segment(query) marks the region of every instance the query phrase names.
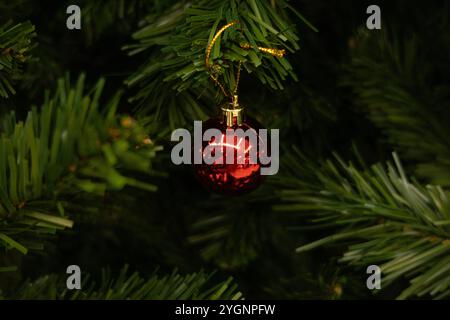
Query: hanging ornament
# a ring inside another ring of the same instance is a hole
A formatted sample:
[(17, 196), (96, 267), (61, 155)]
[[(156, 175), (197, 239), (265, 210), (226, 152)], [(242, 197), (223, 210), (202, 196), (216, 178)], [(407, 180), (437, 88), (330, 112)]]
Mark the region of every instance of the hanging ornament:
[[(221, 152), (218, 158), (211, 164), (202, 163), (194, 166), (197, 177), (206, 188), (217, 193), (232, 195), (237, 195), (246, 193), (255, 189), (262, 183), (264, 176), (261, 175), (261, 164), (258, 162), (252, 162), (250, 156), (252, 150), (256, 150), (256, 158), (259, 159), (259, 155), (263, 142), (256, 133), (261, 127), (259, 123), (252, 119), (247, 117), (244, 120), (243, 108), (234, 104), (222, 105), (223, 118), (210, 119), (202, 123), (202, 136), (205, 131), (209, 129), (218, 129), (222, 133), (219, 139), (213, 138), (209, 141), (204, 141), (202, 147), (202, 154), (203, 158), (207, 158), (208, 147), (220, 148)], [(240, 138), (235, 135), (231, 136), (227, 136), (227, 129), (231, 129), (253, 130), (258, 139), (250, 139), (246, 136)], [(214, 151), (211, 155), (215, 156)]]
[[(261, 173), (260, 155), (265, 152), (270, 152), (270, 147), (259, 137), (258, 130), (262, 127), (257, 121), (245, 115), (243, 106), (239, 102), (237, 92), (240, 76), (241, 62), (239, 62), (234, 90), (229, 93), (218, 79), (220, 66), (209, 63), (210, 55), (212, 49), (219, 36), (228, 28), (240, 22), (234, 21), (221, 28), (212, 39), (206, 50), (206, 56), (205, 65), (210, 72), (210, 77), (230, 101), (221, 106), (221, 114), (219, 118), (210, 119), (202, 123), (202, 138), (205, 131), (209, 129), (218, 129), (222, 134), (208, 141), (204, 141), (201, 150), (193, 150), (193, 152), (201, 151), (203, 159), (207, 157), (207, 153), (211, 151), (211, 156), (215, 157), (214, 162), (208, 164), (204, 162), (194, 165), (195, 174), (201, 183), (209, 190), (217, 193), (231, 195), (240, 195), (253, 191), (263, 183), (264, 177)], [(250, 129), (255, 135), (257, 139), (251, 139), (247, 136), (240, 137), (227, 135), (227, 129), (237, 130), (241, 129), (245, 132)], [(284, 55), (285, 51), (271, 48), (258, 47), (259, 51), (279, 57)], [(246, 49), (253, 48), (248, 44), (241, 44), (241, 48)], [(214, 150), (220, 150), (220, 155), (215, 155)]]

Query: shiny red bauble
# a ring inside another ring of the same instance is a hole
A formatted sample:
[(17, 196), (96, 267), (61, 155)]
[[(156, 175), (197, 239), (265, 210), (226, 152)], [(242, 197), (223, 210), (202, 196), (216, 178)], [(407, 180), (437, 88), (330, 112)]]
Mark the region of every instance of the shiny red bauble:
[[(219, 146), (222, 148), (221, 161), (217, 161), (212, 164), (203, 163), (194, 165), (195, 173), (201, 183), (209, 190), (216, 193), (228, 195), (241, 195), (252, 191), (259, 187), (264, 178), (260, 173), (261, 165), (259, 162), (259, 155), (261, 144), (264, 143), (258, 136), (256, 145), (252, 145), (252, 141), (246, 137), (238, 138), (235, 136), (227, 141), (226, 129), (231, 129), (254, 130), (256, 135), (261, 126), (253, 119), (247, 117), (240, 125), (227, 126), (223, 119), (210, 119), (202, 123), (202, 137), (205, 130), (212, 128), (220, 130), (223, 134), (219, 142), (213, 138), (209, 141), (204, 141), (202, 145), (202, 153), (205, 152), (205, 147), (209, 146)], [(226, 148), (231, 148), (235, 150), (232, 164), (227, 164), (227, 153)], [(256, 163), (250, 161), (250, 149), (256, 148), (258, 161)], [(238, 156), (244, 154), (244, 160), (238, 161)], [(239, 150), (243, 151), (241, 153), (237, 152)]]

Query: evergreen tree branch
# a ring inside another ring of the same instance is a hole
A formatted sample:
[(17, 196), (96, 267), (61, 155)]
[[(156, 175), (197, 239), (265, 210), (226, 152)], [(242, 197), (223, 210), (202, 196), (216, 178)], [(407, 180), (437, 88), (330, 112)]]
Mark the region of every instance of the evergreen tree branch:
[(249, 264), (261, 255), (265, 243), (270, 243), (272, 239), (281, 229), (274, 218), (269, 206), (270, 200), (273, 200), (273, 191), (270, 187), (261, 189), (236, 201), (230, 201), (229, 197), (213, 196), (197, 205), (193, 212), (209, 212), (207, 216), (196, 217), (189, 227), (190, 234), (187, 241), (198, 250), (205, 261), (213, 262), (225, 270), (241, 268)]
[(385, 287), (402, 278), (408, 279), (410, 284), (397, 298), (402, 299), (418, 296), (430, 295), (436, 299), (450, 296), (450, 272), (448, 255), (450, 251), (450, 200), (441, 187), (429, 185), (423, 186), (407, 178), (396, 154), (394, 154), (394, 164), (388, 162), (387, 167), (377, 164), (360, 171), (351, 163), (346, 164), (337, 156), (335, 162), (327, 161), (320, 167), (296, 151), (288, 157), (286, 164), (287, 173), (279, 182), (281, 186), (280, 196), (284, 203), (275, 206), (275, 210), (286, 211), (311, 216), (311, 221), (322, 227), (338, 227), (334, 234), (298, 248), (296, 252), (303, 252), (325, 245), (340, 243), (351, 243), (340, 261), (362, 268), (375, 264), (379, 265), (382, 271), (382, 285)]
[(35, 36), (34, 27), (29, 21), (14, 25), (10, 22), (0, 26), (0, 98), (6, 98), (15, 93), (12, 83), (19, 77), (22, 72), (21, 67), (30, 57), (29, 52), (32, 48), (32, 38)]
[[(212, 104), (215, 89), (209, 78), (209, 71), (205, 66), (205, 51), (208, 44), (222, 25), (235, 20), (240, 22), (237, 28), (231, 28), (223, 34), (213, 47), (210, 58), (217, 63), (214, 68), (227, 88), (234, 88), (238, 62), (242, 62), (245, 70), (255, 76), (265, 85), (274, 89), (284, 89), (282, 81), (289, 77), (296, 79), (292, 66), (286, 58), (277, 58), (260, 51), (256, 46), (273, 47), (293, 52), (300, 48), (298, 35), (290, 15), (300, 15), (283, 0), (270, 3), (265, 1), (243, 0), (212, 1), (200, 0), (190, 4), (183, 2), (175, 5), (164, 14), (150, 15), (145, 25), (132, 36), (138, 43), (124, 47), (130, 55), (147, 53), (149, 57), (139, 70), (129, 77), (126, 82), (128, 86), (137, 88), (137, 92), (132, 101), (138, 101), (140, 114), (146, 116), (156, 114), (153, 123), (170, 123), (170, 130), (186, 124), (186, 120), (202, 119), (213, 110), (203, 107)], [(240, 46), (243, 42), (251, 45), (250, 50), (244, 50)]]
[(117, 278), (112, 277), (110, 270), (106, 269), (102, 270), (102, 281), (98, 284), (88, 275), (84, 277), (81, 290), (68, 290), (66, 284), (66, 276), (50, 275), (42, 277), (32, 282), (28, 280), (10, 299), (29, 299), (74, 300), (123, 300), (127, 299), (138, 300), (235, 300), (242, 299), (242, 295), (231, 277), (224, 281), (214, 284), (211, 279), (214, 273), (199, 272), (180, 276), (175, 269), (170, 275), (161, 277), (155, 273), (146, 279), (135, 272), (130, 275), (126, 265), (120, 272)]
[(81, 1), (79, 5), (83, 13), (83, 27), (88, 43), (91, 43), (97, 39), (110, 28), (114, 28), (117, 32), (123, 29), (130, 33), (133, 25), (130, 25), (129, 21), (138, 21), (143, 18), (151, 12), (160, 12), (165, 8), (173, 1), (165, 0), (97, 0), (95, 1)]
[[(4, 121), (1, 132), (0, 143), (0, 245), (9, 248), (14, 248), (26, 254), (29, 248), (40, 247), (38, 239), (46, 234), (53, 233), (57, 230), (72, 227), (73, 222), (69, 219), (65, 208), (76, 207), (79, 195), (84, 193), (101, 196), (108, 190), (120, 190), (127, 186), (136, 187), (151, 191), (157, 190), (155, 185), (134, 177), (133, 172), (146, 176), (156, 174), (150, 165), (160, 147), (154, 145), (141, 126), (132, 117), (117, 115), (116, 110), (120, 100), (120, 93), (111, 99), (104, 112), (100, 110), (100, 99), (104, 81), (100, 80), (90, 94), (84, 94), (84, 75), (79, 77), (75, 87), (71, 87), (68, 78), (58, 80), (58, 87), (53, 97), (48, 95), (39, 111), (35, 107), (29, 112), (25, 121), (17, 121), (13, 112)], [(19, 242), (22, 238), (29, 246)]]
[[(394, 36), (394, 32), (384, 31), (377, 33), (362, 30), (353, 40), (354, 46), (350, 63), (343, 84), (351, 87), (356, 96), (358, 105), (378, 127), (384, 131), (387, 141), (400, 151), (404, 158), (415, 162), (417, 175), (426, 178), (429, 182), (446, 187), (450, 186), (450, 132), (447, 124), (450, 119), (449, 105), (450, 87), (445, 81), (449, 71), (450, 60), (440, 54), (449, 46), (446, 32), (441, 36), (439, 30), (432, 31), (439, 36), (419, 37), (410, 35)], [(432, 44), (425, 39), (432, 39)]]

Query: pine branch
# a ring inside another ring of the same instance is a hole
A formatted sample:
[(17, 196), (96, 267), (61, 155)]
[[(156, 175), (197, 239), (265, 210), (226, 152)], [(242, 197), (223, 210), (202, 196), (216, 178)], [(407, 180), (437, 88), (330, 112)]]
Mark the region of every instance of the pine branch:
[[(145, 25), (132, 36), (138, 43), (124, 47), (130, 55), (145, 54), (150, 55), (145, 64), (126, 81), (128, 86), (137, 88), (137, 92), (132, 101), (138, 101), (140, 115), (157, 115), (152, 121), (156, 123), (169, 123), (171, 130), (185, 124), (187, 120), (200, 119), (212, 111), (210, 106), (214, 105), (212, 96), (217, 92), (209, 78), (209, 72), (205, 67), (205, 49), (219, 28), (228, 22), (236, 20), (240, 21), (239, 28), (231, 28), (222, 35), (212, 49), (211, 59), (217, 63), (216, 70), (227, 88), (234, 88), (237, 62), (243, 62), (243, 69), (252, 74), (268, 87), (275, 89), (283, 89), (282, 81), (289, 77), (296, 79), (292, 66), (286, 58), (275, 58), (259, 50), (257, 46), (283, 48), (292, 53), (299, 49), (299, 38), (290, 14), (299, 14), (284, 1), (273, 2), (249, 0), (229, 0), (225, 1), (215, 0), (199, 0), (190, 5), (184, 2), (177, 4), (164, 14), (150, 15)], [(243, 42), (252, 45), (251, 50), (244, 50), (240, 46)]]
[(83, 29), (88, 43), (92, 43), (110, 28), (114, 28), (117, 31), (124, 29), (128, 32), (134, 26), (130, 25), (129, 21), (138, 21), (150, 13), (159, 13), (173, 1), (163, 0), (98, 0), (96, 1), (81, 1), (79, 5), (83, 13)]
[(243, 268), (261, 255), (265, 243), (269, 243), (271, 239), (280, 228), (270, 209), (269, 202), (274, 199), (272, 189), (262, 187), (258, 191), (242, 197), (237, 201), (230, 201), (230, 197), (213, 196), (197, 205), (191, 212), (208, 212), (207, 216), (203, 215), (196, 217), (189, 227), (190, 234), (187, 240), (192, 246), (196, 247), (205, 261), (212, 262), (225, 269)]
[(447, 56), (442, 56), (442, 52), (450, 52), (447, 32), (432, 30), (437, 36), (425, 36), (419, 37), (406, 34), (402, 36), (395, 36), (388, 31), (377, 33), (361, 30), (358, 36), (352, 40), (353, 48), (352, 59), (343, 83), (351, 87), (357, 98), (357, 102), (360, 107), (376, 125), (384, 131), (387, 141), (403, 155), (405, 159), (415, 161), (417, 175), (425, 178), (432, 183), (446, 187), (450, 187), (450, 132), (447, 124), (450, 120), (449, 106), (450, 88), (447, 78), (450, 62)]
[[(120, 92), (106, 105), (105, 112), (100, 111), (100, 98), (104, 82), (100, 80), (90, 94), (84, 94), (84, 75), (78, 78), (76, 86), (72, 88), (68, 78), (59, 80), (57, 90), (52, 98), (48, 94), (39, 112), (35, 107), (29, 112), (25, 121), (17, 121), (14, 112), (5, 119), (0, 139), (0, 245), (9, 248), (14, 248), (25, 254), (31, 248), (41, 247), (39, 240), (44, 234), (53, 234), (56, 230), (72, 227), (73, 223), (69, 218), (65, 208), (76, 207), (80, 193), (91, 194), (101, 197), (108, 190), (120, 190), (127, 186), (135, 187), (154, 192), (157, 186), (142, 180), (147, 176), (155, 174), (150, 162), (160, 148), (154, 145), (140, 125), (132, 117), (115, 114), (120, 100)], [(140, 173), (141, 179), (134, 178), (133, 173)], [(23, 239), (28, 245), (19, 243)]]
[(29, 299), (74, 300), (122, 300), (126, 299), (139, 300), (235, 300), (243, 299), (231, 277), (225, 281), (214, 284), (211, 280), (214, 273), (201, 272), (184, 275), (178, 274), (176, 270), (169, 275), (161, 277), (155, 273), (147, 279), (143, 278), (136, 272), (129, 275), (127, 266), (125, 266), (114, 280), (109, 269), (103, 270), (101, 283), (98, 284), (91, 280), (89, 275), (84, 277), (81, 290), (68, 290), (66, 286), (67, 275), (63, 276), (51, 275), (42, 277), (32, 282), (28, 280), (10, 299)]
[(298, 248), (296, 252), (303, 252), (325, 245), (340, 243), (351, 243), (340, 261), (362, 268), (375, 264), (379, 265), (382, 271), (382, 285), (385, 287), (403, 278), (408, 279), (411, 284), (397, 297), (400, 299), (428, 295), (438, 299), (448, 297), (450, 293), (450, 271), (449, 267), (450, 237), (450, 200), (441, 187), (429, 185), (425, 187), (407, 178), (396, 154), (394, 154), (395, 164), (388, 163), (387, 167), (377, 164), (363, 170), (357, 169), (352, 163), (346, 164), (338, 156), (336, 162), (328, 161), (319, 167), (297, 151), (288, 157), (286, 164), (286, 176), (280, 179), (282, 204), (275, 206), (275, 210), (286, 211), (312, 217), (312, 222), (323, 227), (338, 227), (334, 234)]
[(21, 67), (30, 57), (29, 52), (32, 47), (32, 40), (35, 35), (34, 26), (29, 21), (14, 25), (10, 22), (7, 23), (0, 27), (0, 98), (7, 98), (11, 94), (16, 94), (12, 84), (20, 75), (22, 71)]

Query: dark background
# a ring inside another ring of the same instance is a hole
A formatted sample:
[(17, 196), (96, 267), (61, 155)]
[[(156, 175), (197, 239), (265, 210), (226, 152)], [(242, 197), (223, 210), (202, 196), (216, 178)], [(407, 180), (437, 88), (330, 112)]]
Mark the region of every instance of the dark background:
[[(372, 296), (364, 287), (366, 274), (354, 273), (350, 278), (345, 267), (337, 264), (333, 257), (341, 251), (340, 247), (317, 250), (310, 254), (297, 255), (291, 254), (300, 241), (318, 238), (322, 231), (298, 232), (285, 232), (282, 226), (289, 223), (289, 217), (273, 216), (266, 201), (243, 203), (225, 198), (211, 198), (210, 193), (199, 185), (189, 168), (172, 166), (161, 160), (160, 169), (169, 172), (169, 178), (158, 181), (159, 191), (155, 194), (129, 190), (119, 195), (104, 197), (105, 207), (111, 208), (116, 203), (127, 203), (129, 209), (125, 215), (119, 211), (107, 210), (88, 221), (81, 220), (74, 231), (61, 234), (45, 253), (18, 257), (11, 253), (8, 258), (22, 265), (21, 275), (0, 275), (0, 284), (8, 284), (26, 278), (34, 278), (50, 272), (63, 273), (67, 265), (76, 264), (95, 275), (106, 265), (118, 271), (125, 263), (144, 274), (150, 274), (158, 267), (161, 272), (169, 272), (175, 267), (184, 272), (218, 269), (218, 279), (230, 274), (235, 276), (245, 297), (281, 299), (296, 298), (330, 298), (336, 296), (337, 283), (344, 287), (343, 298), (360, 298)], [(383, 135), (355, 106), (351, 90), (340, 84), (344, 66), (349, 61), (349, 48), (356, 30), (365, 24), (367, 18), (366, 9), (369, 4), (378, 4), (382, 9), (383, 28), (388, 28), (399, 34), (415, 33), (426, 44), (433, 43), (433, 17), (445, 8), (445, 1), (304, 1), (290, 1), (320, 31), (316, 34), (302, 24), (298, 24), (302, 47), (300, 51), (288, 57), (295, 67), (300, 83), (289, 80), (286, 91), (272, 91), (262, 86), (249, 75), (243, 75), (240, 92), (242, 100), (255, 109), (264, 104), (261, 118), (271, 119), (286, 106), (298, 102), (303, 106), (297, 118), (293, 116), (281, 131), (284, 137), (318, 159), (330, 156), (331, 151), (336, 151), (348, 158), (352, 156), (351, 147), (354, 143), (368, 162), (384, 161), (393, 149), (382, 140)], [(102, 19), (100, 14), (97, 22), (88, 25), (82, 19), (82, 30), (69, 31), (65, 26), (66, 6), (80, 1), (0, 1), (0, 22), (29, 20), (36, 26), (38, 46), (34, 50), (34, 56), (39, 59), (27, 66), (24, 77), (15, 96), (2, 104), (1, 113), (14, 109), (23, 117), (32, 104), (39, 105), (43, 98), (45, 89), (52, 89), (57, 78), (69, 71), (74, 77), (84, 71), (91, 85), (101, 76), (107, 79), (105, 97), (111, 96), (121, 88), (126, 90), (126, 97), (133, 95), (133, 90), (128, 90), (122, 82), (141, 65), (145, 57), (128, 57), (121, 47), (132, 42), (131, 35), (146, 14), (144, 9), (112, 22)], [(197, 217), (208, 210), (228, 210), (240, 218), (235, 231), (244, 234), (252, 225), (260, 228), (257, 244), (251, 239), (236, 240), (224, 245), (223, 253), (209, 260), (201, 257), (201, 248), (186, 241), (192, 233), (191, 225)], [(133, 113), (133, 105), (123, 100), (121, 112)], [(232, 244), (237, 242), (245, 246), (244, 253), (238, 254)], [(383, 297), (394, 297), (398, 292), (394, 286)], [(314, 102), (322, 106), (322, 113), (311, 107)], [(161, 1), (155, 1), (155, 6), (163, 8), (168, 5)], [(82, 12), (84, 3), (79, 2)]]

